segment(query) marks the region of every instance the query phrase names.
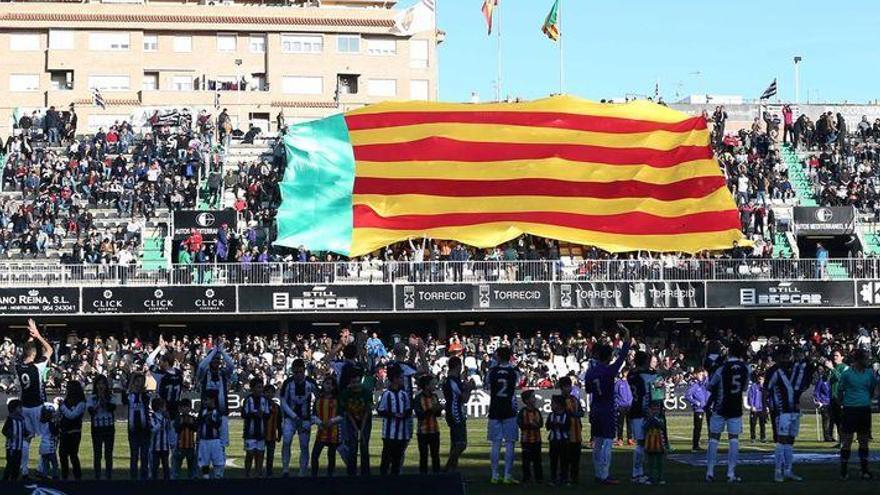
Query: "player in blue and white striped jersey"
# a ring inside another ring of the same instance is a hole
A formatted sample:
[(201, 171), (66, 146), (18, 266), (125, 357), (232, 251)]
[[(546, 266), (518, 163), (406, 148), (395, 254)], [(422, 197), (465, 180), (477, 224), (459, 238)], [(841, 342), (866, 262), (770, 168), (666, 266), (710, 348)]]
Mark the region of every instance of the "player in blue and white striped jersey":
[(404, 377), (402, 371), (398, 368), (391, 368), (388, 372), (389, 387), (383, 392), (377, 407), (377, 413), (382, 419), (382, 431), (383, 447), (381, 457), (380, 472), (383, 476), (389, 474), (396, 475), (400, 474), (403, 459), (408, 443), (412, 436), (412, 419), (413, 409), (411, 399), (404, 386)]
[(13, 481), (18, 479), (21, 471), (22, 452), (27, 447), (26, 439), (29, 435), (22, 412), (22, 402), (18, 399), (13, 399), (7, 405), (9, 414), (2, 428), (2, 432), (6, 439), (6, 465), (3, 476), (3, 481)]

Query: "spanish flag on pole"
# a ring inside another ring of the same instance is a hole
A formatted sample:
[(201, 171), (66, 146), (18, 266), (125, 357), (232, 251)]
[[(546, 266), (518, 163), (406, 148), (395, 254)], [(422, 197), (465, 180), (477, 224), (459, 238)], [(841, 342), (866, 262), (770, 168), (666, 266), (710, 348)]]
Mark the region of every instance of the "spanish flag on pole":
[(561, 35), (559, 27), (558, 13), (559, 7), (559, 0), (555, 0), (555, 1), (551, 9), (546, 18), (542, 28), (543, 33), (549, 37), (553, 42), (558, 41)]

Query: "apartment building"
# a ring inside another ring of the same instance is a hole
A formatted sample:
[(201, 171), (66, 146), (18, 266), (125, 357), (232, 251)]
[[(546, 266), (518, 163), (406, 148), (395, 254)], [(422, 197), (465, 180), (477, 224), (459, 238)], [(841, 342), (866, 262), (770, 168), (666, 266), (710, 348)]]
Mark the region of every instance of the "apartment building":
[[(275, 132), (275, 117), (282, 111), (289, 124), (309, 120), (385, 100), (436, 100), (438, 74), (435, 54), (439, 35), (432, 22), (412, 23), (412, 11), (397, 9), (395, 0), (228, 0), (224, 2), (133, 0), (107, 0), (86, 2), (33, 1), (0, 3), (0, 137), (9, 134), (15, 116), (52, 105), (62, 110), (75, 102), (81, 132), (124, 119), (140, 124), (154, 111), (186, 108), (195, 113), (202, 109), (216, 115), (220, 108), (227, 108), (236, 126), (245, 130), (250, 123)], [(98, 88), (107, 106), (103, 109), (93, 103), (93, 88)], [(427, 1), (416, 14), (426, 15)]]

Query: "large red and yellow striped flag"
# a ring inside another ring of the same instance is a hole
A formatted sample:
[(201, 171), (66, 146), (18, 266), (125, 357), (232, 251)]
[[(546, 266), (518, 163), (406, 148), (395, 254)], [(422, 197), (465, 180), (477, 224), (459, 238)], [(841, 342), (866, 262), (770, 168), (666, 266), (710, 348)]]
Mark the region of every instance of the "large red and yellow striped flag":
[(423, 236), (455, 240), (478, 247), (493, 247), (525, 233), (597, 247), (614, 253), (639, 250), (689, 252), (729, 248), (742, 237), (737, 209), (709, 145), (706, 121), (651, 103), (599, 104), (563, 95), (531, 102), (471, 105), (416, 102), (384, 103), (292, 128), (287, 135), (288, 166), (282, 186), (283, 203), (278, 215), (279, 237), (277, 244), (338, 252), (356, 257), (404, 239)]

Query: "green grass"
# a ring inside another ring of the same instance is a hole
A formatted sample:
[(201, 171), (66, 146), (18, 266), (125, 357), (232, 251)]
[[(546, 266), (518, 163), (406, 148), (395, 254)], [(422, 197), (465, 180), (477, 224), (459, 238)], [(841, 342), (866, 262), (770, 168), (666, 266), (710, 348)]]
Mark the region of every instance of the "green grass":
[[(745, 480), (744, 484), (733, 486), (718, 481), (710, 485), (703, 482), (704, 469), (666, 460), (667, 486), (648, 488), (634, 485), (629, 482), (631, 466), (631, 447), (615, 448), (612, 464), (613, 476), (625, 481), (618, 487), (598, 488), (593, 484), (591, 452), (585, 448), (581, 461), (581, 487), (552, 488), (547, 486), (496, 486), (489, 484), (489, 445), (486, 439), (486, 420), (470, 420), (468, 428), (469, 446), (461, 461), (461, 469), (467, 481), (468, 494), (520, 494), (581, 493), (585, 490), (601, 490), (616, 494), (647, 493), (673, 493), (680, 494), (684, 491), (706, 495), (720, 493), (778, 494), (784, 491), (796, 493), (825, 493), (837, 489), (845, 489), (845, 493), (878, 493), (880, 483), (856, 481), (841, 483), (837, 478), (838, 466), (834, 463), (796, 466), (795, 471), (806, 478), (806, 482), (781, 485), (772, 482), (772, 467), (768, 465), (760, 466), (740, 466), (737, 471)], [(812, 452), (833, 452), (830, 444), (816, 442), (816, 421), (812, 415), (804, 415), (796, 450)], [(683, 415), (669, 417), (669, 432), (672, 445), (676, 452), (686, 452), (690, 447), (691, 417)], [(228, 450), (228, 457), (234, 465), (226, 470), (227, 477), (243, 477), (243, 455), (241, 435), (242, 425), (241, 421), (232, 421), (230, 427), (231, 446)], [(118, 423), (114, 461), (115, 477), (122, 480), (128, 476), (128, 450), (124, 423)], [(85, 478), (92, 477), (92, 446), (86, 424), (80, 452)], [(380, 431), (377, 424), (373, 430), (371, 446), (372, 464), (376, 473), (381, 446)], [(741, 452), (759, 452), (772, 455), (773, 443), (751, 444), (746, 440), (741, 443)], [(405, 472), (417, 472), (417, 448), (414, 441), (407, 450)], [(444, 428), (441, 441), (441, 455), (445, 461), (448, 445), (447, 432)], [(276, 449), (275, 470), (280, 473), (280, 443)], [(545, 444), (544, 470), (546, 479), (550, 473)], [(725, 466), (718, 466), (716, 470), (716, 478), (724, 478)], [(851, 472), (856, 475), (858, 460), (854, 451)], [(32, 447), (31, 466), (36, 464), (36, 441)], [(337, 474), (345, 474), (344, 464), (337, 460)], [(880, 431), (880, 418), (874, 416), (874, 431)], [(292, 465), (299, 465), (295, 444)], [(5, 452), (0, 449), (0, 465), (5, 465)], [(519, 477), (519, 453), (514, 473)], [(727, 445), (723, 440), (721, 447), (723, 452)]]

